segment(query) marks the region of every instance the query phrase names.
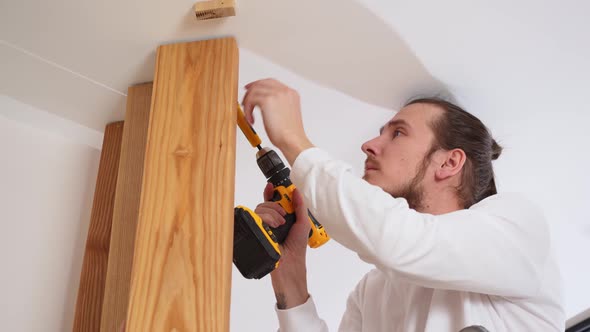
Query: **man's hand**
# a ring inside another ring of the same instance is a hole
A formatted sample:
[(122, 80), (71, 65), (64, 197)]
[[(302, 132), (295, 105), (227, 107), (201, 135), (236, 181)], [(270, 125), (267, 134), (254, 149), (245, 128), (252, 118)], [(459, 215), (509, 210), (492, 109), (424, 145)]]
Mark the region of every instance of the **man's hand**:
[[(285, 240), (280, 247), (281, 253), (280, 266), (271, 273), (272, 283), (277, 301), (277, 307), (280, 309), (288, 309), (305, 303), (309, 297), (307, 286), (306, 273), (306, 253), (309, 233), (311, 228), (308, 218), (307, 209), (303, 201), (303, 198), (296, 188), (293, 194), (293, 202), (297, 218)], [(273, 195), (273, 186), (269, 183), (264, 190), (264, 195), (265, 203), (259, 204), (255, 211), (265, 223), (272, 227), (277, 227), (285, 223), (284, 217), (285, 212), (279, 204), (275, 202), (270, 202)]]
[(273, 145), (281, 150), (291, 165), (292, 165), (299, 153), (308, 148), (313, 147), (313, 144), (308, 139), (303, 127), (299, 95), (296, 91), (273, 79), (266, 79), (253, 82), (245, 86), (247, 91), (242, 102), (246, 118), (250, 124), (254, 123), (253, 111), (256, 106), (260, 108), (266, 132)]

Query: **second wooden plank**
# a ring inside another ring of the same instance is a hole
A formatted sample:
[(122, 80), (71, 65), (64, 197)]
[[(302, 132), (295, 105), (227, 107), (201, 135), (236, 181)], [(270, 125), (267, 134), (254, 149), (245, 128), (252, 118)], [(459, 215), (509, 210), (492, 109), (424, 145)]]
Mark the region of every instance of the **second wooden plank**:
[(125, 318), (128, 309), (133, 254), (139, 210), (145, 152), (149, 120), (152, 91), (152, 83), (146, 83), (128, 88), (127, 105), (121, 151), (121, 158), (118, 173), (117, 191), (114, 208), (111, 243), (101, 326), (101, 332), (109, 332), (118, 331)]

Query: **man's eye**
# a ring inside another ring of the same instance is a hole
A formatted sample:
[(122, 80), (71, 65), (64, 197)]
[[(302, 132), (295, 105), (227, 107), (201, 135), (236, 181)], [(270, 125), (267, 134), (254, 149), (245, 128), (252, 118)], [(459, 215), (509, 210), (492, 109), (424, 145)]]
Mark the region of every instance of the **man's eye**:
[(393, 133), (392, 138), (395, 138), (401, 135), (403, 133), (399, 130), (395, 130)]

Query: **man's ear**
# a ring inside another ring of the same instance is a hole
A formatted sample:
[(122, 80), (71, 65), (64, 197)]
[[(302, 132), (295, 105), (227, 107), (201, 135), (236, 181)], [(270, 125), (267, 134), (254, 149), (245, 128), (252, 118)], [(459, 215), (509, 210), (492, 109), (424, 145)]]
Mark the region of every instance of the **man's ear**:
[(439, 165), (435, 172), (435, 176), (437, 180), (443, 180), (451, 177), (459, 173), (462, 169), (466, 161), (466, 156), (465, 152), (461, 149), (457, 148), (449, 151), (445, 151), (442, 161)]

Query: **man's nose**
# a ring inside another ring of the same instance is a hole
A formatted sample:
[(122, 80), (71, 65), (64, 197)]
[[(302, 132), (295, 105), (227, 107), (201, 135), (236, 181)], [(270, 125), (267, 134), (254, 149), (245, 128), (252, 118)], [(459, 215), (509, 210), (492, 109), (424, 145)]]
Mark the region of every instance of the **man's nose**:
[(361, 147), (362, 151), (367, 155), (375, 156), (377, 155), (378, 147), (377, 141), (378, 137), (375, 138), (364, 143)]

